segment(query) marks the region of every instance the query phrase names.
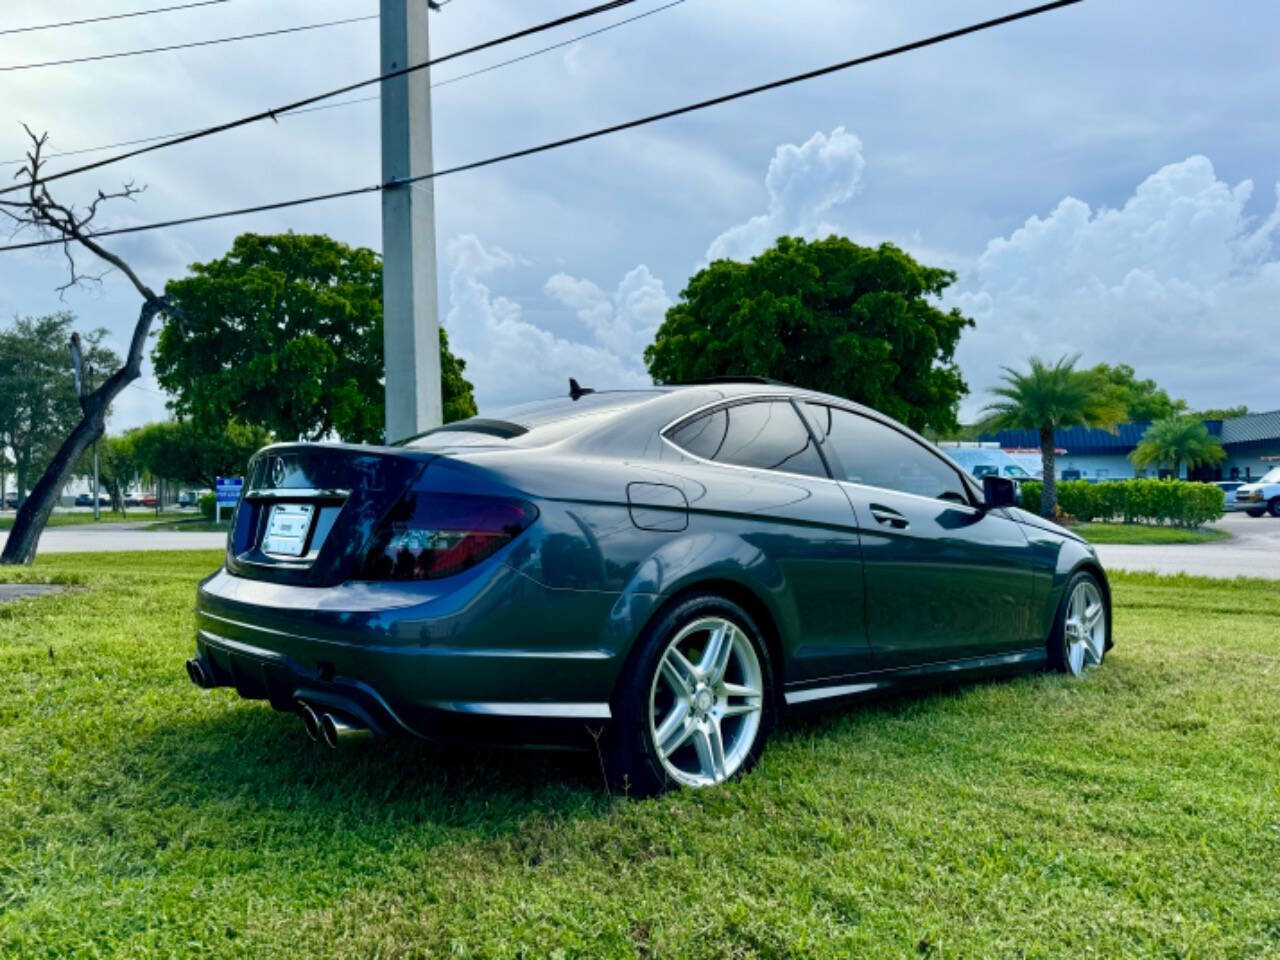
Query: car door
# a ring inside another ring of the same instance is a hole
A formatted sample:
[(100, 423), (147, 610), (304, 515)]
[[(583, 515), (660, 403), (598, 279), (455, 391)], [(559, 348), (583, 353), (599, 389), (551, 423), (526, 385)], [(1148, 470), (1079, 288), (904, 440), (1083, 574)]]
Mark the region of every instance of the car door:
[(823, 404), (807, 403), (804, 407), (827, 458), (854, 510), (862, 542), (868, 637), (876, 667), (888, 669), (1014, 651), (1035, 645), (1033, 609), (1034, 586), (1031, 548), (1019, 525), (998, 511), (982, 510), (955, 468), (925, 444), (889, 424), (855, 412)]
[(846, 497), (827, 471), (814, 440), (793, 404), (786, 398), (730, 402), (686, 418), (665, 433), (667, 441), (696, 460), (682, 467), (690, 510), (692, 536), (714, 536), (717, 542), (741, 544), (740, 573), (770, 595), (789, 622), (778, 624), (786, 649), (787, 684), (859, 673), (872, 667), (866, 636), (859, 535)]

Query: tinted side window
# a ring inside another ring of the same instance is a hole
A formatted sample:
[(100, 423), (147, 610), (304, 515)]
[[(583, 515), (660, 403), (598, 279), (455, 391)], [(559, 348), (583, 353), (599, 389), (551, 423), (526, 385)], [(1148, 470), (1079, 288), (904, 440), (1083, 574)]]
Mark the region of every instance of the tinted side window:
[(860, 415), (818, 404), (804, 404), (821, 443), (829, 444), (849, 481), (922, 496), (966, 503), (970, 502), (958, 473), (937, 456), (902, 433)]
[(824, 465), (809, 433), (788, 401), (762, 401), (735, 405), (719, 409), (685, 424), (668, 434), (669, 439), (679, 447), (703, 459), (755, 468), (777, 470), (822, 477), (826, 476)]

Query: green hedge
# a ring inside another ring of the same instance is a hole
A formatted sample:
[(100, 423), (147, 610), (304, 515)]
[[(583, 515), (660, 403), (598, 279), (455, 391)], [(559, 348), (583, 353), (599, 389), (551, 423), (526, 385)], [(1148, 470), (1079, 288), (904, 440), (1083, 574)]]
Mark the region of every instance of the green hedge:
[(216, 495), (212, 493), (208, 493), (201, 495), (198, 499), (198, 505), (200, 513), (207, 519), (211, 520), (215, 518), (216, 500)]
[[(1223, 490), (1212, 484), (1158, 479), (1132, 479), (1097, 483), (1069, 481), (1057, 483), (1058, 503), (1061, 510), (1082, 522), (1103, 521), (1144, 522), (1194, 527), (1222, 517), (1224, 510)], [(1027, 509), (1038, 512), (1041, 498), (1041, 482), (1029, 481), (1022, 484), (1022, 502)]]

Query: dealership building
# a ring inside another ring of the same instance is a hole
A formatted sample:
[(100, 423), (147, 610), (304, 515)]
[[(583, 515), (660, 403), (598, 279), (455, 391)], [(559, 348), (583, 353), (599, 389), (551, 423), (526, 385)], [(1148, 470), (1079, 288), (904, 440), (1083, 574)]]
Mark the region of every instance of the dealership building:
[[(1113, 431), (1079, 427), (1055, 430), (1056, 464), (1059, 477), (1065, 479), (1106, 480), (1172, 474), (1169, 469), (1139, 471), (1128, 458), (1150, 423), (1120, 423)], [(1221, 420), (1203, 421), (1212, 436), (1219, 437), (1227, 456), (1219, 465), (1188, 470), (1184, 464), (1180, 471), (1181, 478), (1204, 481), (1256, 479), (1280, 463), (1280, 410)], [(982, 435), (982, 441), (999, 443), (1000, 448), (1011, 454), (1033, 474), (1040, 473), (1040, 449), (1038, 432), (1034, 430), (1009, 430)]]

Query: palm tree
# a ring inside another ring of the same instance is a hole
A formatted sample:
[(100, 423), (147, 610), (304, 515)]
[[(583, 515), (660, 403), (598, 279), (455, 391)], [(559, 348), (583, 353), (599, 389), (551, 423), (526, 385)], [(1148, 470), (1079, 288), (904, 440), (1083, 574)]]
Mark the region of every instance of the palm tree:
[(1176, 479), (1184, 462), (1192, 469), (1202, 464), (1215, 464), (1224, 460), (1225, 452), (1218, 438), (1211, 435), (1201, 418), (1191, 415), (1174, 415), (1154, 422), (1148, 427), (1135, 450), (1130, 455), (1131, 460), (1137, 467), (1170, 464)]
[(1038, 430), (1042, 457), (1043, 477), (1040, 511), (1043, 516), (1051, 516), (1057, 503), (1054, 432), (1056, 428), (1078, 426), (1112, 428), (1126, 416), (1124, 406), (1116, 400), (1112, 391), (1093, 374), (1075, 370), (1078, 355), (1061, 357), (1053, 366), (1036, 357), (1029, 358), (1029, 371), (1024, 373), (1005, 366), (1002, 385), (992, 388), (990, 392), (1000, 398), (983, 409), (982, 430), (1029, 429)]

